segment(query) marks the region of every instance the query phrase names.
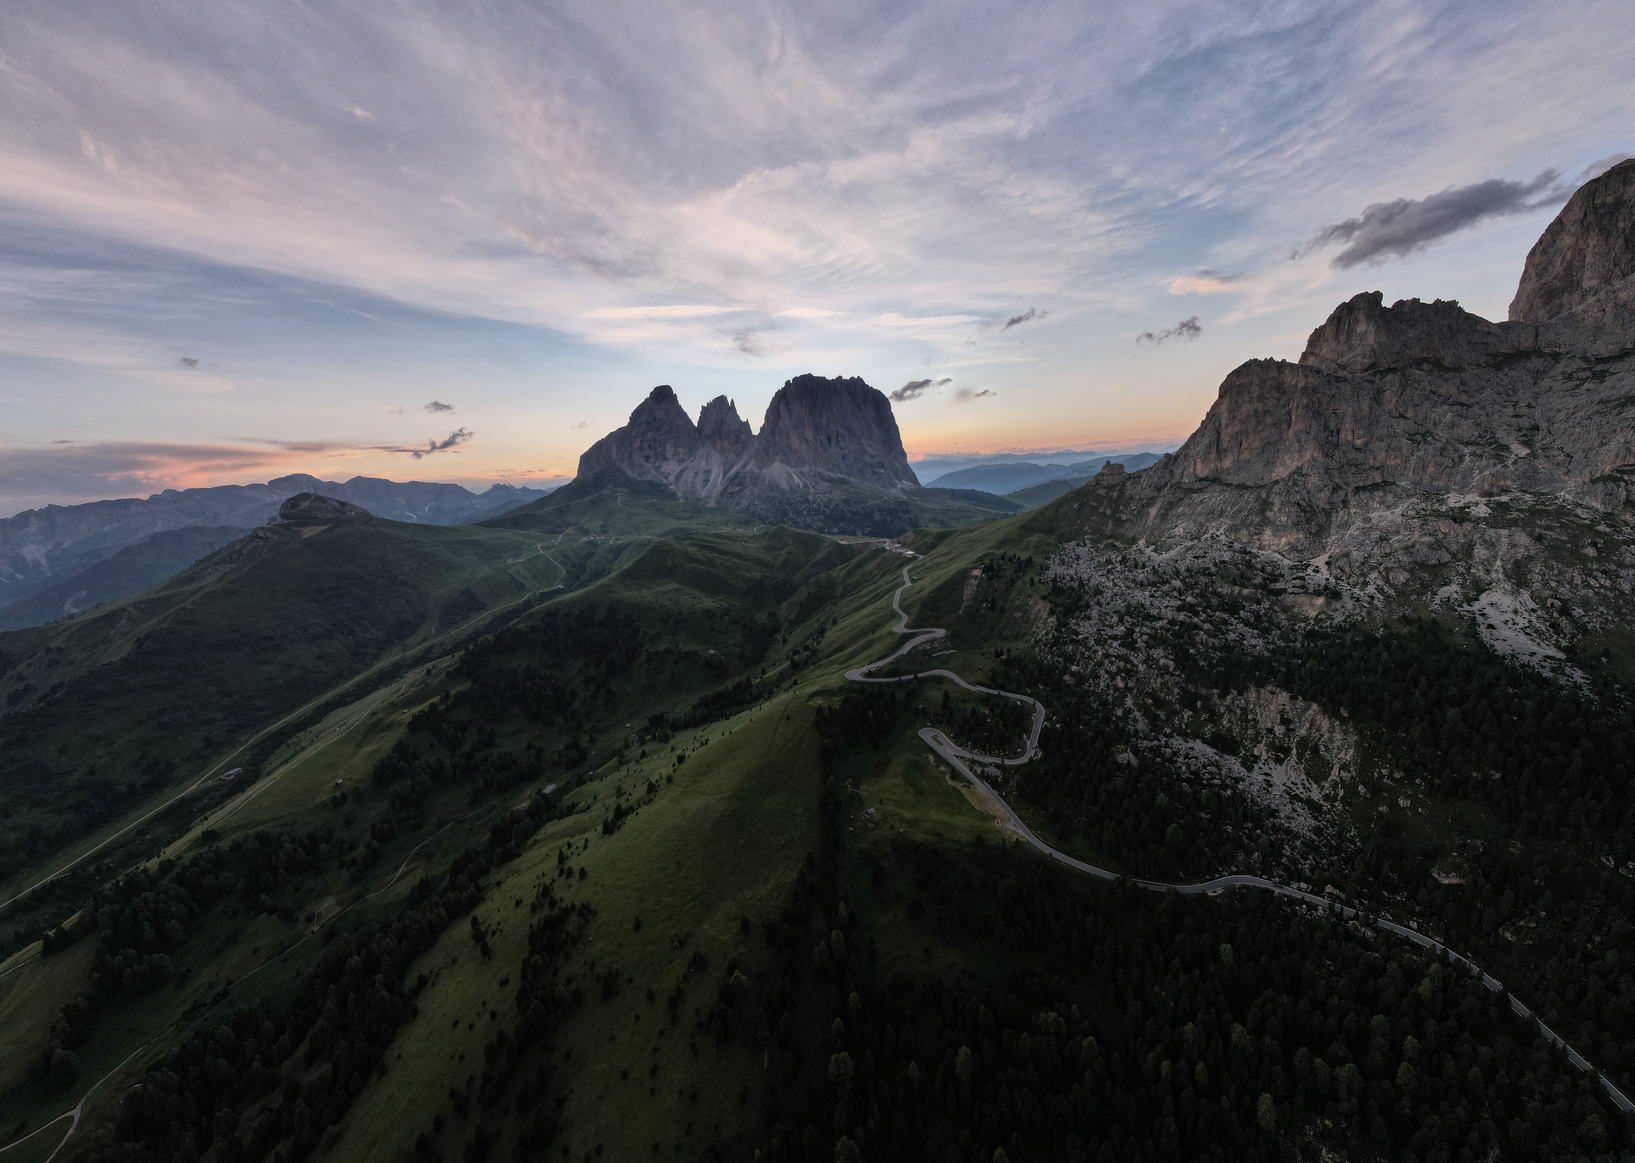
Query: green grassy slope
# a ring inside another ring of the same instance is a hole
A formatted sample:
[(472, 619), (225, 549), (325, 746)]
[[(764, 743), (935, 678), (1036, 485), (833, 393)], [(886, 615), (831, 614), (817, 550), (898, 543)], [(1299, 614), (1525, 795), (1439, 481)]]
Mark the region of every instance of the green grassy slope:
[[(1586, 1088), (1473, 986), (1386, 941), (1245, 893), (1174, 903), (1066, 875), (1007, 838), (983, 798), (955, 779), (914, 734), (929, 722), (973, 743), (1005, 735), (1004, 708), (936, 679), (863, 690), (843, 672), (896, 649), (888, 603), (907, 567), (909, 624), (949, 629), (900, 668), (938, 667), (1044, 698), (1052, 716), (1038, 770), (1092, 794), (1068, 804), (1046, 781), (1006, 784), (1006, 795), (1051, 842), (1148, 872), (1205, 858), (1185, 845), (1104, 849), (1103, 822), (1222, 819), (1227, 788), (1206, 802), (1147, 758), (1133, 767), (1117, 757), (1149, 727), (1085, 700), (1040, 651), (1069, 608), (1039, 571), (1059, 543), (1046, 510), (901, 539), (913, 557), (848, 538), (685, 518), (664, 496), (604, 490), (511, 516), (564, 587), (464, 654), (427, 654), (279, 742), (247, 785), (163, 819), (151, 868), (184, 875), (195, 860), (239, 861), (282, 828), (312, 837), (313, 852), (203, 908), (168, 951), (176, 971), (158, 988), (109, 1002), (77, 1045), (78, 1079), (35, 1077), (53, 1032), (32, 1015), (74, 993), (94, 936), (44, 958), (35, 944), (0, 966), (0, 1013), (30, 1013), (20, 1045), (0, 1062), (0, 1127), (36, 1126), (100, 1081), (70, 1155), (131, 1140), (167, 1159), (178, 1149), (165, 1121), (110, 1123), (133, 1082), (161, 1089), (165, 1073), (252, 1077), (241, 1059), (185, 1057), (225, 1028), (257, 1030), (244, 1005), (285, 1022), (330, 956), (363, 957), (399, 919), (451, 899), (468, 873), (480, 891), (378, 988), (399, 1015), (343, 1050), (304, 1025), (262, 1089), (229, 1103), (220, 1134), (296, 1157), (411, 1159), (841, 1159), (849, 1137), (862, 1158), (1074, 1158), (1203, 1157), (1222, 1142), (1246, 1158), (1279, 1156), (1291, 1139), (1361, 1158), (1445, 1149), (1450, 1126), (1522, 1158), (1587, 1155), (1628, 1135)], [(1377, 834), (1365, 870), (1398, 854)], [(1473, 902), (1438, 901), (1450, 926)], [(1590, 893), (1611, 900), (1619, 879), (1603, 876)], [(1416, 1103), (1448, 1103), (1422, 1127)]]
[(1007, 494), (1005, 498), (1020, 505), (1026, 510), (1036, 509), (1087, 483), (1090, 477), (1080, 477), (1048, 481)]

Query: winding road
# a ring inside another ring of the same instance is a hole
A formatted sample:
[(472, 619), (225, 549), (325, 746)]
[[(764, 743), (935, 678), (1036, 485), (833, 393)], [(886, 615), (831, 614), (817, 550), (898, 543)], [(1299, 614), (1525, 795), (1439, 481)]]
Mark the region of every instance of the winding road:
[[(1045, 713), (1043, 705), (1029, 696), (973, 684), (948, 669), (935, 669), (901, 676), (871, 677), (867, 673), (894, 661), (924, 643), (946, 636), (946, 630), (938, 628), (911, 629), (899, 603), (902, 593), (914, 583), (906, 566), (902, 571), (903, 583), (893, 594), (892, 607), (899, 619), (891, 632), (913, 636), (889, 656), (846, 672), (846, 679), (859, 682), (896, 682), (928, 677), (944, 677), (975, 693), (998, 695), (1029, 704), (1035, 709), (1031, 729), (1023, 754), (1014, 758), (986, 757), (960, 748), (935, 728), (923, 728), (917, 733), (932, 749), (973, 784), (984, 791), (1005, 816), (1009, 829), (1046, 857), (1107, 882), (1125, 879), (1118, 874), (1066, 855), (1038, 838), (996, 790), (967, 761), (980, 765), (1019, 766), (1036, 757)], [(1524, 1021), (1532, 1021), (1544, 1039), (1562, 1049), (1570, 1062), (1581, 1071), (1595, 1072), (1614, 1105), (1623, 1113), (1635, 1113), (1635, 1103), (1518, 999), (1471, 960), (1417, 930), (1377, 916), (1372, 916), (1319, 895), (1252, 875), (1235, 874), (1196, 884), (1176, 884), (1128, 877), (1128, 884), (1155, 892), (1174, 891), (1183, 895), (1214, 894), (1238, 887), (1259, 888), (1315, 906), (1346, 919), (1377, 926), (1432, 951), (1479, 975), (1485, 987), (1506, 997), (1513, 1012)]]

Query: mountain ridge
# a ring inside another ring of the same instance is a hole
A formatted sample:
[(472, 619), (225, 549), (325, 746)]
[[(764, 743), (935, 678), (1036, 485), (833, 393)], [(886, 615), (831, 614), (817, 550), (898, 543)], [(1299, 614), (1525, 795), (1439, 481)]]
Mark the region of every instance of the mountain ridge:
[[(305, 492), (318, 492), (359, 505), (382, 517), (413, 523), (448, 525), (493, 517), (546, 495), (550, 492), (500, 483), (478, 494), (452, 483), (398, 482), (358, 475), (345, 482), (326, 482), (307, 474), (291, 474), (258, 484), (163, 490), (144, 498), (120, 498), (24, 511), (0, 521), (0, 629), (21, 628), (75, 611), (75, 579), (123, 550), (141, 546), (158, 534), (192, 527), (236, 530), (235, 537), (273, 517), (284, 499)], [(99, 602), (147, 588), (193, 563), (200, 537), (162, 538), (139, 555), (144, 565), (131, 575), (133, 588), (121, 589), (111, 583), (119, 572), (104, 570), (80, 589), (97, 589)], [(39, 596), (46, 589), (63, 597), (60, 607), (47, 606)]]

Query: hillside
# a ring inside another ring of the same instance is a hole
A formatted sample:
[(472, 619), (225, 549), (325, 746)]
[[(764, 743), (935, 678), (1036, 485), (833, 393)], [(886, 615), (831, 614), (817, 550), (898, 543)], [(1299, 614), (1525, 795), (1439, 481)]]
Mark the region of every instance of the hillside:
[(42, 624), (91, 605), (140, 590), (186, 568), (204, 554), (274, 516), (283, 501), (302, 492), (317, 492), (359, 505), (384, 518), (412, 523), (453, 524), (492, 517), (548, 494), (549, 490), (498, 484), (478, 495), (456, 484), (393, 481), (357, 476), (346, 482), (326, 482), (302, 473), (259, 484), (168, 490), (145, 498), (129, 498), (31, 510), (0, 520), (0, 630)]

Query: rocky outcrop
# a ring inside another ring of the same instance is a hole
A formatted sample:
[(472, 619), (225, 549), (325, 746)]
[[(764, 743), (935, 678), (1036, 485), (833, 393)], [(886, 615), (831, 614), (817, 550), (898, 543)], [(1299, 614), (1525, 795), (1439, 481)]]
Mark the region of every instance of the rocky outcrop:
[(1513, 322), (1544, 324), (1577, 309), (1635, 276), (1635, 158), (1619, 164), (1579, 189), (1531, 249), (1508, 318)]
[(632, 478), (664, 482), (684, 498), (751, 511), (774, 501), (779, 511), (787, 507), (774, 495), (802, 490), (808, 494), (851, 484), (890, 493), (917, 488), (887, 397), (857, 377), (831, 379), (806, 374), (786, 382), (771, 401), (758, 436), (724, 395), (707, 403), (694, 426), (668, 385), (658, 386), (632, 413), (628, 424), (604, 437), (582, 455), (577, 474), (582, 481), (616, 471)]
[(658, 385), (631, 414), (627, 425), (612, 432), (581, 455), (578, 471), (579, 478), (595, 476), (615, 467), (633, 478), (671, 482), (699, 449), (699, 431), (679, 403), (671, 385)]
[(1417, 299), (1401, 301), (1384, 308), (1382, 292), (1361, 293), (1335, 309), (1328, 320), (1311, 334), (1299, 365), (1337, 372), (1356, 373), (1411, 366), (1426, 361), (1446, 367), (1465, 367), (1486, 360), (1496, 347), (1506, 343), (1502, 327), (1463, 310), (1457, 302), (1440, 300), (1427, 304)]
[(754, 452), (753, 463), (764, 472), (784, 476), (784, 470), (813, 470), (892, 491), (920, 486), (908, 464), (888, 398), (858, 377), (827, 379), (810, 374), (787, 381), (770, 403)]
[(1583, 187), (1533, 250), (1512, 321), (1489, 322), (1451, 302), (1406, 300), (1386, 306), (1377, 291), (1343, 302), (1313, 333), (1297, 365), (1278, 360), (1252, 360), (1229, 373), (1204, 421), (1182, 447), (1143, 473), (1101, 476), (1056, 504), (1085, 531), (1162, 545), (1217, 535), (1302, 559), (1316, 558), (1353, 539), (1397, 530), (1416, 546), (1430, 534), (1409, 529), (1413, 514), (1432, 504), (1459, 509), (1434, 517), (1440, 523), (1465, 521), (1469, 504), (1515, 495), (1559, 502), (1591, 524), (1611, 514), (1635, 515), (1635, 329), (1635, 276), (1617, 277), (1629, 267), (1627, 233), (1635, 216), (1635, 163), (1625, 163)]
[(289, 498), (280, 505), (276, 522), (294, 524), (330, 523), (345, 520), (354, 521), (368, 519), (372, 516), (368, 510), (345, 501), (315, 493), (307, 492)]

